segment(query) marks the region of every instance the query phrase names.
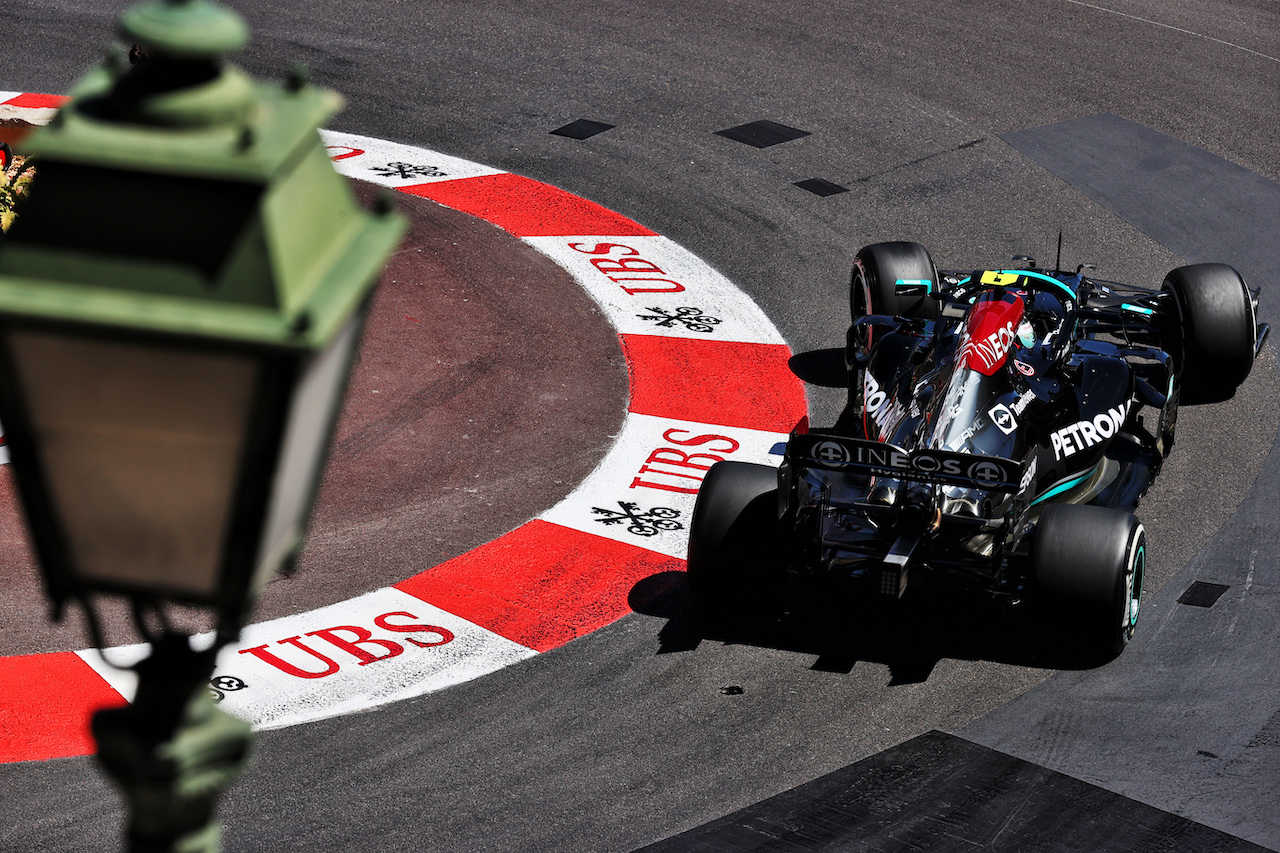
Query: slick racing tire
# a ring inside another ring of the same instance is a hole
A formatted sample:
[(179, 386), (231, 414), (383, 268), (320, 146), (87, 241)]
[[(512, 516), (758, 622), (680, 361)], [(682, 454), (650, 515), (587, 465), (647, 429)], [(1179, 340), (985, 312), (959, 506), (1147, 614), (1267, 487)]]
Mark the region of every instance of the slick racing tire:
[(755, 615), (779, 609), (787, 586), (782, 530), (778, 518), (777, 469), (763, 465), (723, 461), (710, 467), (698, 494), (691, 521), (687, 564), (688, 582), (695, 596), (711, 610), (726, 616)]
[(1133, 635), (1139, 615), (1145, 571), (1145, 529), (1135, 516), (1124, 510), (1086, 505), (1056, 504), (1045, 509), (1036, 528), (1031, 551), (1033, 579), (1051, 630), (1064, 632), (1067, 643), (1090, 659), (1110, 660), (1121, 653)]
[(1205, 263), (1176, 268), (1166, 276), (1162, 289), (1171, 295), (1172, 309), (1165, 327), (1166, 348), (1173, 357), (1180, 389), (1179, 404), (1186, 405), (1219, 402), (1230, 398), (1249, 374), (1253, 364), (1257, 331), (1253, 300), (1239, 272), (1225, 264)]
[[(926, 294), (936, 292), (938, 285), (937, 269), (930, 255), (922, 244), (911, 242), (886, 242), (866, 246), (858, 252), (853, 265), (850, 288), (851, 317), (853, 322), (870, 313), (919, 319), (935, 319), (938, 314), (938, 302)], [(906, 287), (912, 288), (910, 293), (903, 292)]]

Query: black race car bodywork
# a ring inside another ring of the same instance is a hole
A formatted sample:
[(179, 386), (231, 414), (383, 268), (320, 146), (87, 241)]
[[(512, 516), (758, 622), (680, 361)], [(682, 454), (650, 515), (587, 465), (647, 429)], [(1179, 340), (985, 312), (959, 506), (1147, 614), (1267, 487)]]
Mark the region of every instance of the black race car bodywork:
[(850, 579), (868, 595), (900, 596), (921, 587), (966, 589), (1009, 601), (1037, 600), (1080, 625), (1093, 649), (1118, 654), (1136, 626), (1145, 564), (1145, 532), (1133, 513), (1173, 446), (1179, 405), (1223, 401), (1245, 379), (1268, 330), (1256, 323), (1256, 296), (1232, 267), (1209, 263), (1173, 270), (1160, 290), (1127, 286), (1023, 262), (1026, 268), (939, 272), (918, 243), (886, 243), (867, 247), (857, 256), (851, 286), (852, 321), (846, 342), (849, 404), (833, 428), (793, 432), (779, 469), (722, 462), (710, 471), (695, 507), (689, 550), (690, 583), (710, 603), (741, 607), (777, 601), (786, 582), (818, 574)]

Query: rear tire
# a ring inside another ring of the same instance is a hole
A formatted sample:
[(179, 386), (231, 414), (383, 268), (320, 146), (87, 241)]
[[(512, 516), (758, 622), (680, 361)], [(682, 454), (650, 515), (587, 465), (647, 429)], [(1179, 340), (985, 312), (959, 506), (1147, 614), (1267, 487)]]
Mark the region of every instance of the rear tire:
[(764, 613), (780, 609), (787, 586), (782, 530), (778, 518), (777, 469), (763, 465), (724, 461), (713, 465), (707, 473), (697, 497), (691, 522), (688, 552), (688, 582), (695, 596), (711, 609), (732, 615)]
[(1251, 372), (1257, 331), (1252, 299), (1240, 272), (1225, 264), (1207, 263), (1176, 268), (1166, 276), (1162, 289), (1171, 294), (1174, 309), (1165, 328), (1166, 347), (1174, 359), (1180, 389), (1179, 404), (1186, 405), (1219, 402), (1230, 398)]
[(1037, 526), (1032, 547), (1032, 568), (1036, 588), (1055, 628), (1061, 628), (1082, 639), (1071, 644), (1083, 650), (1088, 657), (1108, 660), (1120, 654), (1133, 635), (1139, 615), (1145, 570), (1145, 530), (1133, 514), (1117, 509), (1084, 505), (1059, 504), (1047, 507)]

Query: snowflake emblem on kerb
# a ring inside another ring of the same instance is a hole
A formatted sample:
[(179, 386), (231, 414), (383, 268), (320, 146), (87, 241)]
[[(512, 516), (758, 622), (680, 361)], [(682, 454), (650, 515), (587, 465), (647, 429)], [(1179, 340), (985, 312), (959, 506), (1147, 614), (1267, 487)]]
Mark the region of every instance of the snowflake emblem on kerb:
[(675, 313), (670, 313), (660, 308), (653, 307), (645, 309), (655, 313), (647, 315), (637, 315), (640, 319), (648, 321), (656, 321), (657, 327), (672, 328), (682, 324), (688, 331), (703, 333), (711, 333), (714, 326), (722, 322), (719, 318), (703, 314), (701, 308), (689, 307), (680, 307), (675, 309)]
[(594, 520), (606, 525), (615, 525), (628, 522), (627, 532), (635, 535), (649, 537), (663, 531), (679, 530), (683, 528), (682, 524), (674, 520), (680, 516), (680, 510), (664, 507), (656, 507), (646, 510), (640, 510), (639, 505), (628, 501), (617, 501), (621, 511), (597, 507), (593, 507), (593, 514), (604, 516)]
[(372, 167), (371, 171), (387, 177), (394, 177), (405, 180), (417, 178), (444, 177), (448, 174), (435, 166), (423, 165), (417, 165), (401, 162), (391, 162), (384, 166)]

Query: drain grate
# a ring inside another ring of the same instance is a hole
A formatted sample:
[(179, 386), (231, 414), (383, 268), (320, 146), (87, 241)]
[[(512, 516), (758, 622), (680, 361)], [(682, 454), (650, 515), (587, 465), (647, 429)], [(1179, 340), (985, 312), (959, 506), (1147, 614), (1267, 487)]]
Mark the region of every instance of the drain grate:
[(1227, 585), (1197, 581), (1188, 587), (1178, 599), (1178, 603), (1193, 606), (1206, 608), (1211, 607), (1229, 587)]
[(1251, 748), (1268, 747), (1272, 748), (1280, 747), (1280, 711), (1276, 711), (1246, 746)]
[(759, 148), (767, 147), (801, 138), (810, 134), (806, 131), (767, 120), (760, 120), (746, 124), (715, 132), (718, 135)]
[(579, 119), (550, 132), (553, 135), (558, 135), (577, 140), (584, 140), (614, 128), (614, 125), (587, 119)]
[(821, 197), (825, 197), (849, 191), (848, 188), (824, 179), (814, 178), (793, 183), (798, 187)]

